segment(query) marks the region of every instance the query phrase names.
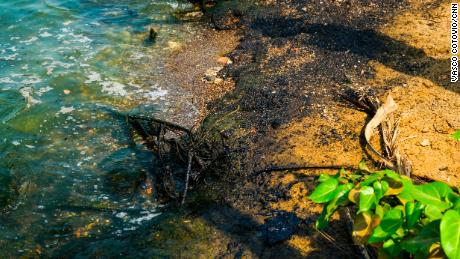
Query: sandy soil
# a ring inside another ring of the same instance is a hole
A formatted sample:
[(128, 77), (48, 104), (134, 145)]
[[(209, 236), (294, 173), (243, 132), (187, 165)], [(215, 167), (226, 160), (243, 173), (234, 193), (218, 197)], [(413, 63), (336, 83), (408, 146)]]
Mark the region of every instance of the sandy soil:
[[(222, 98), (228, 106), (218, 106), (212, 111), (224, 113), (237, 107), (241, 109), (238, 119), (240, 125), (229, 130), (231, 138), (238, 142), (233, 149), (236, 154), (232, 163), (234, 172), (249, 176), (255, 171), (274, 165), (344, 165), (355, 166), (363, 160), (376, 167), (380, 164), (363, 145), (362, 130), (370, 117), (340, 97), (349, 89), (371, 88), (382, 99), (390, 93), (398, 104), (397, 116), (400, 120), (400, 133), (399, 142), (401, 150), (412, 162), (414, 175), (430, 179), (446, 181), (453, 186), (460, 186), (460, 144), (449, 137), (460, 125), (460, 87), (448, 82), (449, 34), (449, 2), (432, 0), (418, 1), (373, 1), (364, 5), (359, 1), (259, 1), (259, 6), (263, 12), (246, 19), (246, 32), (237, 48), (230, 55), (236, 63), (226, 68), (226, 73), (236, 81), (234, 90)], [(315, 232), (312, 224), (321, 209), (307, 200), (306, 196), (313, 186), (312, 181), (321, 171), (309, 170), (297, 172), (276, 172), (238, 183), (226, 194), (226, 204), (261, 223), (278, 211), (293, 212), (304, 221), (299, 230), (286, 241), (273, 246), (262, 246), (262, 250), (255, 250), (243, 244), (250, 241), (244, 238), (238, 240), (248, 250), (262, 257), (271, 257), (288, 254), (295, 257), (355, 256), (345, 225), (337, 221), (327, 231), (333, 240)], [(377, 136), (373, 141), (378, 146), (379, 140)]]
[[(312, 203), (305, 197), (313, 190), (315, 177), (322, 172), (332, 173), (336, 171), (312, 170), (263, 173), (253, 178), (254, 172), (272, 165), (340, 165), (355, 166), (363, 159), (376, 168), (380, 164), (363, 145), (362, 130), (370, 117), (346, 101), (347, 89), (369, 88), (382, 99), (390, 92), (398, 104), (397, 115), (400, 119), (400, 149), (412, 162), (414, 175), (444, 181), (454, 186), (460, 186), (460, 142), (456, 142), (448, 136), (460, 127), (460, 86), (448, 83), (448, 13), (448, 0), (385, 0), (278, 0), (255, 1), (255, 8), (246, 8), (249, 1), (222, 1), (232, 6), (218, 15), (209, 14), (209, 21), (219, 28), (241, 27), (235, 31), (217, 31), (205, 29), (187, 44), (178, 47), (167, 63), (165, 81), (174, 82), (191, 92), (191, 101), (212, 118), (224, 118), (219, 128), (228, 145), (228, 159), (219, 161), (220, 166), (190, 193), (186, 207), (167, 216), (150, 229), (137, 232), (125, 242), (133, 249), (152, 256), (242, 258), (357, 258), (358, 254), (353, 245), (344, 220), (338, 212), (334, 217), (330, 227), (319, 233), (313, 225), (322, 207)], [(287, 213), (300, 220), (290, 235), (280, 242), (267, 243), (266, 236), (267, 222)], [(225, 80), (203, 80), (209, 68), (224, 67), (217, 77)], [(233, 64), (222, 65), (217, 59), (227, 55)], [(241, 9), (238, 3), (244, 3), (246, 7)], [(373, 140), (378, 147), (378, 137)]]

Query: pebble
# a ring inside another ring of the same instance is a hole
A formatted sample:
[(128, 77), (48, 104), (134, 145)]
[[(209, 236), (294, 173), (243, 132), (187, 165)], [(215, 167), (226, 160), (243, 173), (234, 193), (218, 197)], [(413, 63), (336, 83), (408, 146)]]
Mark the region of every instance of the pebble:
[(429, 146), (431, 145), (430, 141), (427, 139), (423, 139), (420, 143), (420, 145), (424, 147)]
[(221, 67), (214, 67), (206, 70), (204, 78), (206, 81), (213, 82), (217, 79), (217, 73), (223, 68)]
[(217, 58), (217, 62), (223, 65), (228, 65), (233, 63), (230, 58), (224, 56), (222, 57)]
[(71, 91), (67, 89), (66, 89), (62, 91), (64, 92), (63, 93), (67, 95), (71, 93)]

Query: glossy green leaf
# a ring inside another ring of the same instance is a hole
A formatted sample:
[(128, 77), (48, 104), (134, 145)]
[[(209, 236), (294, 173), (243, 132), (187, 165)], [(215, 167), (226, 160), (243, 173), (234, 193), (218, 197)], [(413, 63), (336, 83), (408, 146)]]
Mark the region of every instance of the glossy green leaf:
[[(427, 205), (436, 206), (442, 211), (450, 207), (449, 204), (443, 201), (442, 198), (447, 195), (448, 191), (445, 187), (446, 186), (437, 182), (436, 182), (415, 186), (412, 190), (411, 194), (413, 198), (419, 201), (423, 204)], [(448, 190), (452, 191), (449, 187)]]
[(375, 181), (373, 184), (373, 186), (376, 198), (376, 200), (377, 204), (379, 200), (383, 197), (385, 192), (384, 192), (382, 184), (379, 181)]
[(385, 212), (383, 207), (377, 204), (375, 210), (375, 214), (379, 216), (381, 220), (383, 217)]
[(447, 194), (453, 193), (453, 191), (450, 187), (450, 186), (445, 183), (437, 181), (430, 183), (430, 185), (434, 186), (440, 194), (441, 198), (447, 197), (449, 195)]
[(384, 241), (398, 230), (402, 226), (403, 222), (403, 212), (398, 208), (393, 208), (386, 212), (385, 212), (384, 216), (381, 221), (379, 226), (377, 226), (368, 241), (370, 243), (375, 243), (379, 242)]
[(438, 220), (430, 223), (424, 227), (422, 229), (416, 236), (407, 239), (401, 242), (402, 248), (408, 251), (413, 254), (417, 253), (419, 251), (426, 256), (429, 252), (429, 250), (432, 244), (440, 241), (440, 233), (439, 229), (440, 225), (440, 221)]
[(425, 209), (424, 210), (425, 215), (431, 220), (438, 220), (442, 218), (443, 214), (439, 207), (430, 205), (426, 205)]
[(371, 185), (374, 182), (380, 179), (381, 179), (381, 175), (380, 175), (376, 173), (368, 175), (363, 179), (365, 180), (361, 181), (360, 186), (367, 186)]
[(386, 176), (396, 181), (401, 181), (401, 175), (391, 170), (387, 169), (383, 171)]
[(335, 178), (329, 178), (317, 186), (313, 193), (308, 197), (316, 203), (323, 203), (328, 202), (335, 198), (337, 190), (338, 184), (338, 180)]
[(353, 184), (349, 183), (351, 184), (348, 184), (342, 185), (338, 187), (336, 195), (332, 201), (331, 201), (323, 207), (323, 210), (321, 214), (317, 220), (315, 224), (316, 228), (321, 229), (322, 229), (328, 225), (329, 220), (332, 215), (337, 209), (338, 207), (347, 203), (348, 201), (348, 192), (353, 188)]
[(324, 181), (328, 180), (332, 178), (334, 178), (336, 177), (326, 174), (323, 173), (322, 175), (321, 173), (318, 179), (319, 182), (326, 182)]
[(452, 204), (452, 209), (454, 209), (460, 212), (460, 195), (457, 194), (452, 192), (453, 193), (449, 193), (447, 197), (448, 201)]
[(367, 211), (374, 207), (376, 203), (376, 198), (375, 193), (373, 188), (368, 186), (365, 186), (361, 188), (359, 195), (359, 209), (358, 213)]
[(448, 210), (442, 218), (440, 226), (441, 245), (446, 255), (451, 259), (460, 259), (460, 213), (455, 210)]
[(415, 225), (419, 220), (421, 216), (424, 206), (420, 203), (419, 202), (415, 203), (411, 201), (408, 201), (405, 206), (406, 224), (409, 228)]

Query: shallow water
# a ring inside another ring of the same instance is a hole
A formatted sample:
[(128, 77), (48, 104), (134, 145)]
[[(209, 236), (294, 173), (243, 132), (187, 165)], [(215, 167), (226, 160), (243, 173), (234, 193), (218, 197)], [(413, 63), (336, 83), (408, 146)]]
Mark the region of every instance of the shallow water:
[[(130, 142), (125, 121), (118, 113), (135, 112), (150, 115), (155, 113), (165, 118), (172, 116), (179, 110), (185, 114), (185, 118), (196, 116), (196, 108), (178, 97), (185, 95), (180, 88), (159, 82), (163, 72), (164, 59), (176, 42), (181, 42), (194, 33), (190, 26), (178, 23), (171, 14), (176, 10), (191, 8), (189, 4), (172, 0), (40, 0), (0, 1), (0, 148), (0, 255), (13, 256), (44, 254), (59, 248), (73, 238), (94, 237), (101, 233), (119, 235), (136, 229), (160, 214), (158, 204), (150, 198), (148, 186), (137, 180), (151, 170), (151, 154), (141, 146)], [(146, 42), (148, 27), (154, 25), (160, 31), (156, 44)]]

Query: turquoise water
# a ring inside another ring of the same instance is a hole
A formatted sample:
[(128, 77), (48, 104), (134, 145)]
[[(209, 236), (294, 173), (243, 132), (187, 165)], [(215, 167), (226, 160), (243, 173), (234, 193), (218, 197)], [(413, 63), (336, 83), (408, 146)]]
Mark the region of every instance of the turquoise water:
[[(194, 109), (180, 98), (185, 94), (177, 87), (160, 80), (164, 71), (164, 57), (172, 51), (171, 47), (193, 35), (193, 28), (177, 22), (171, 14), (177, 10), (191, 8), (189, 4), (171, 0), (3, 0), (0, 3), (0, 243), (0, 255), (14, 257), (18, 256), (49, 255), (73, 239), (97, 236), (102, 233), (116, 235), (135, 230), (161, 213), (158, 204), (151, 198), (148, 174), (151, 170), (151, 154), (140, 145), (132, 142), (127, 131), (126, 123), (116, 112), (140, 112), (149, 115), (156, 114), (167, 119), (180, 111), (189, 111), (186, 117), (194, 116)], [(156, 44), (149, 44), (146, 39), (149, 26), (153, 26), (160, 32)]]

